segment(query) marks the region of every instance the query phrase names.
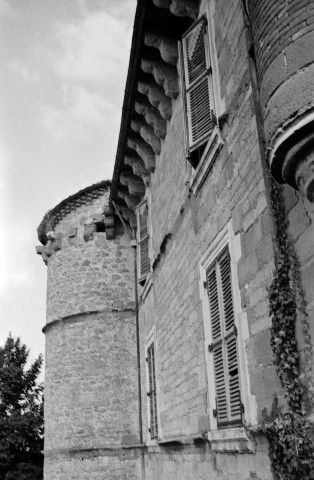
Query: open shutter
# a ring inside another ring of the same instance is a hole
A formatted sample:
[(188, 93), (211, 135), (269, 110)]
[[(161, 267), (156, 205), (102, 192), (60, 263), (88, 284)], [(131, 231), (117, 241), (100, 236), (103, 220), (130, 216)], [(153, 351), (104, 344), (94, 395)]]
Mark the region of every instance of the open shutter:
[(200, 146), (211, 134), (213, 127), (212, 108), (212, 72), (210, 60), (207, 26), (206, 19), (203, 17), (186, 33), (182, 40), (186, 93), (186, 103), (188, 130), (189, 149), (192, 151)]
[(147, 276), (150, 271), (149, 241), (148, 226), (148, 206), (146, 201), (138, 208), (137, 216), (138, 220), (138, 231), (139, 265), (139, 280), (142, 281)]
[(209, 300), (211, 324), (212, 338), (213, 343), (210, 347), (210, 351), (212, 351), (215, 381), (216, 397), (216, 410), (218, 427), (221, 428), (236, 424), (241, 424), (242, 418), (238, 364), (237, 345), (237, 331), (235, 326), (234, 317), (231, 276), (230, 258), (228, 249), (225, 249), (207, 272), (207, 283)]
[(150, 434), (152, 439), (158, 437), (158, 426), (157, 403), (156, 379), (155, 364), (155, 352), (154, 343), (152, 343), (147, 350), (148, 373), (149, 381), (149, 390), (148, 394), (149, 400), (150, 424)]
[(229, 402), (229, 419), (230, 423), (241, 423), (241, 418), (242, 414), (241, 409), (240, 386), (239, 381), (237, 343), (237, 332), (234, 320), (234, 310), (232, 292), (231, 273), (231, 269), (229, 251), (226, 249), (220, 258), (219, 264), (221, 284), (222, 300), (224, 324), (224, 330), (226, 354), (226, 363), (227, 383)]

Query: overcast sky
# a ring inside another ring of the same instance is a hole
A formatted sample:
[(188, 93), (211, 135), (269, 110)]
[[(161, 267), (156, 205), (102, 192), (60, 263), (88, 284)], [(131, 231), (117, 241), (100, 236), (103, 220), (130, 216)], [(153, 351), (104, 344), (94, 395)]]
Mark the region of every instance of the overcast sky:
[(40, 332), (45, 323), (46, 268), (40, 256), (36, 255), (35, 246), (39, 244), (36, 229), (45, 213), (62, 200), (80, 189), (103, 179), (111, 178), (117, 144), (136, 0), (0, 0), (0, 205), (1, 219), (0, 242), (0, 342), (10, 333), (20, 336), (30, 349), (32, 359), (44, 350), (44, 335)]

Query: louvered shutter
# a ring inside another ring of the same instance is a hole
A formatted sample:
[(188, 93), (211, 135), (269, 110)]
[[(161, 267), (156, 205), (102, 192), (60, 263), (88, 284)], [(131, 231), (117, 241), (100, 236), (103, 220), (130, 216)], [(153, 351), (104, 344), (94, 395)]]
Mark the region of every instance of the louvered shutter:
[(150, 434), (152, 439), (153, 439), (158, 437), (158, 425), (157, 402), (156, 380), (155, 363), (155, 352), (154, 343), (152, 343), (147, 350), (148, 377), (149, 379), (149, 391), (147, 394), (149, 398), (149, 403), (150, 425)]
[(213, 127), (212, 108), (212, 71), (210, 59), (208, 38), (207, 25), (206, 19), (204, 17), (191, 28), (182, 39), (183, 54), (186, 94), (186, 108), (189, 146), (190, 152), (199, 147), (211, 134)]
[(237, 332), (234, 321), (234, 309), (233, 304), (231, 270), (229, 252), (226, 248), (210, 268), (207, 272), (207, 283), (210, 311), (210, 316), (212, 336), (212, 344), (209, 349), (212, 353), (215, 379), (216, 401), (216, 411), (218, 427), (223, 428), (232, 425), (240, 425), (242, 421), (242, 416), (238, 365), (237, 342)]
[(139, 280), (142, 281), (147, 275), (150, 271), (150, 264), (149, 245), (148, 222), (148, 206), (146, 201), (138, 208), (137, 216), (138, 220), (138, 246), (139, 250), (138, 254), (139, 262)]

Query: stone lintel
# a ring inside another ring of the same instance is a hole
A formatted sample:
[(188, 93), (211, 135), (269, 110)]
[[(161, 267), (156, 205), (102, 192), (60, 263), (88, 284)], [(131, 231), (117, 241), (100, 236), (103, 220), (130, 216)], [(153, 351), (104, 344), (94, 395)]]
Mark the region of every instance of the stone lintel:
[(170, 120), (172, 112), (171, 101), (165, 94), (162, 88), (155, 83), (151, 82), (143, 81), (140, 80), (138, 83), (138, 91), (143, 94), (146, 95), (152, 105), (158, 109), (162, 118), (166, 120)]

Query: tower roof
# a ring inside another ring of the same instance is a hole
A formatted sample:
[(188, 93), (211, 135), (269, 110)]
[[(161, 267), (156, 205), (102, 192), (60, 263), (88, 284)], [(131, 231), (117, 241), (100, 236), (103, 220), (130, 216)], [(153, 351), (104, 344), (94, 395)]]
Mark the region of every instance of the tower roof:
[(111, 180), (102, 180), (83, 189), (63, 200), (46, 213), (37, 230), (39, 240), (44, 246), (47, 242), (47, 232), (55, 227), (56, 224), (72, 211), (76, 210), (79, 206), (85, 205), (102, 195), (111, 188)]

